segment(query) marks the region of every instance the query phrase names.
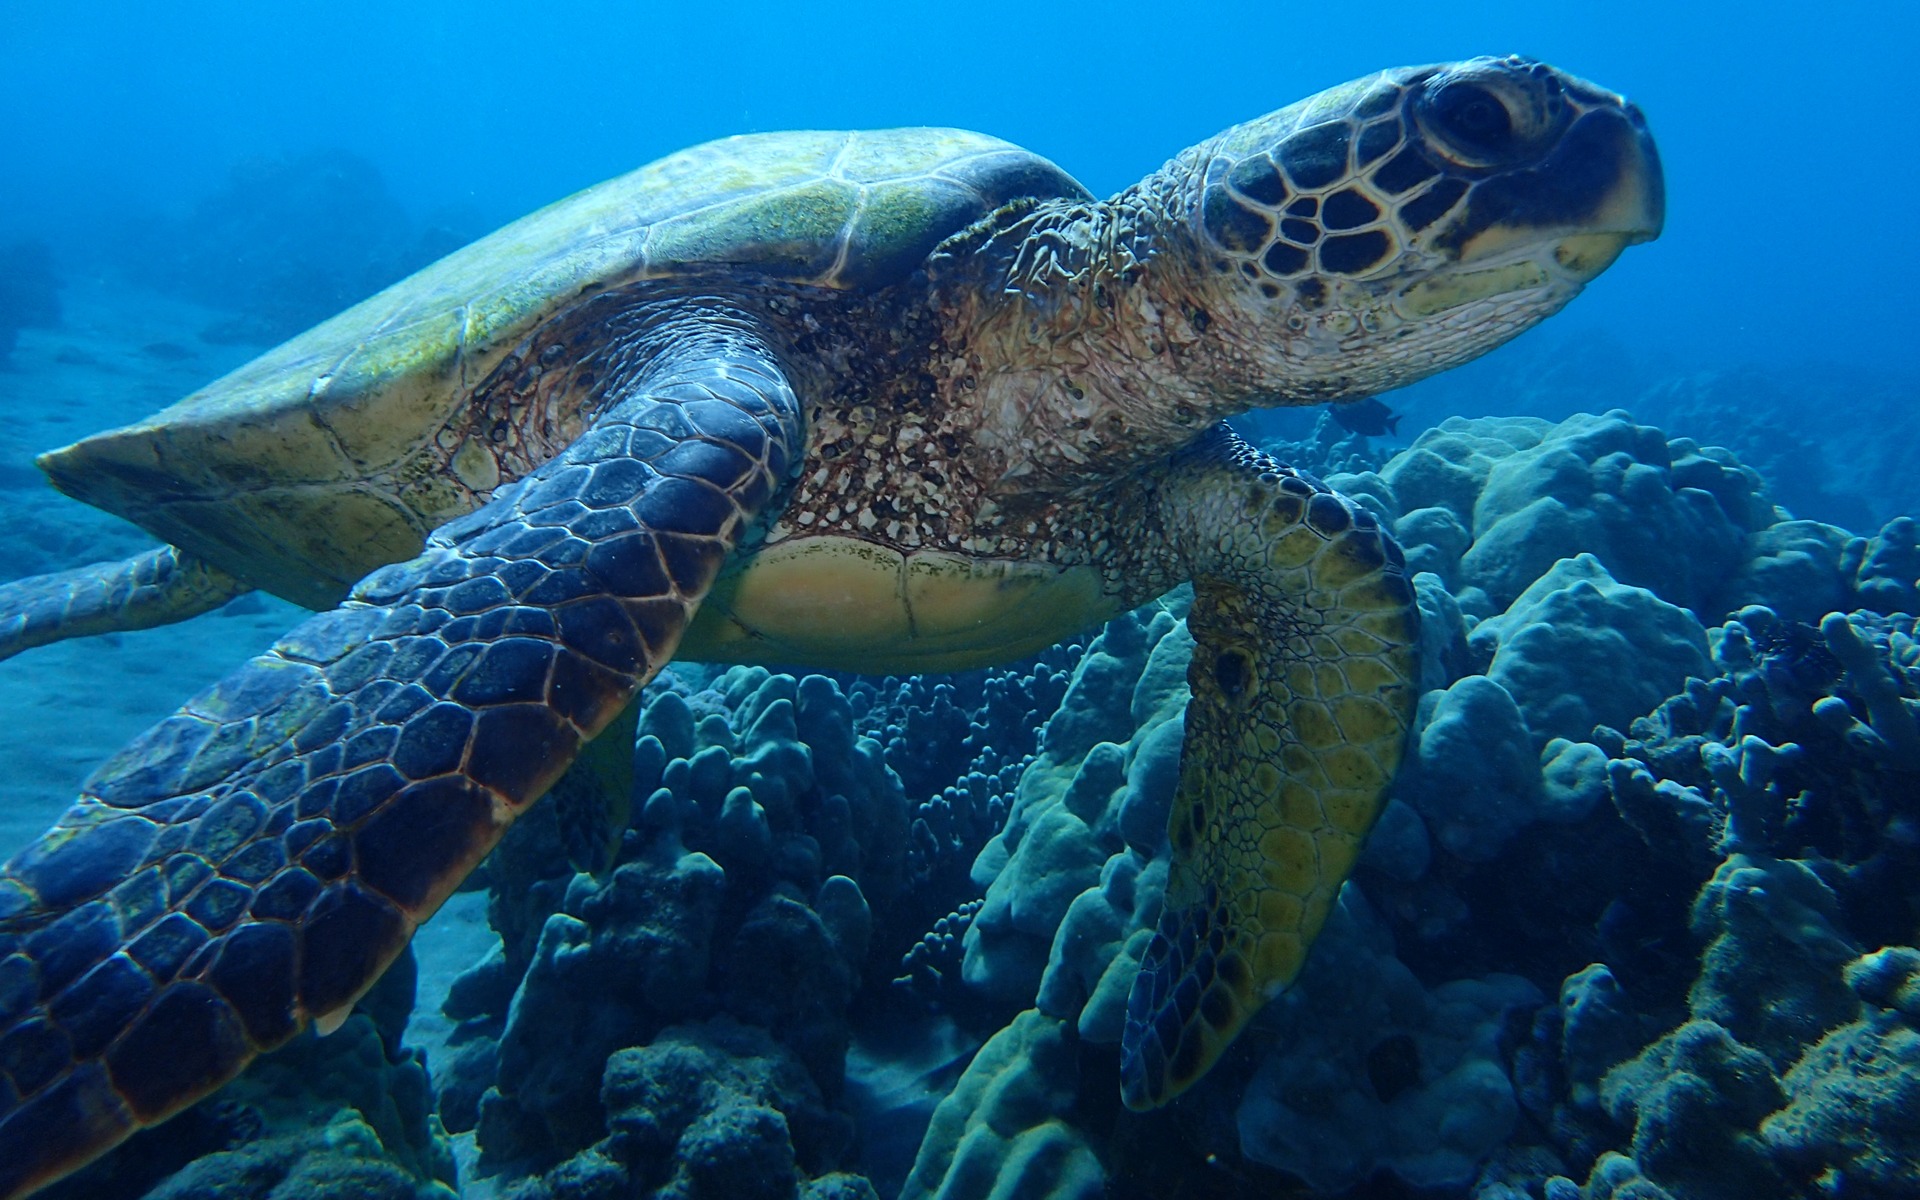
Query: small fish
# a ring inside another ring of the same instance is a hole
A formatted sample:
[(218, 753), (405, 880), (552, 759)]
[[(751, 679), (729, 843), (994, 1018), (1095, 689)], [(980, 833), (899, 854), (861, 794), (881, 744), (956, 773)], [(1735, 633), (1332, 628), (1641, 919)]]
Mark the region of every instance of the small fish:
[(1370, 437), (1397, 434), (1397, 425), (1402, 417), (1377, 398), (1370, 397), (1357, 402), (1330, 406), (1330, 414), (1333, 420), (1350, 432)]

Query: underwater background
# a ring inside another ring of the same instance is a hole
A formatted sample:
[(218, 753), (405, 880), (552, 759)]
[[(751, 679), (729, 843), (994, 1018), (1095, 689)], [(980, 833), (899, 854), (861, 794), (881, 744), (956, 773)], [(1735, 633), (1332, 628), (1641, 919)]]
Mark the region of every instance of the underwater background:
[[(974, 128), (1024, 144), (1105, 196), (1226, 126), (1382, 67), (1518, 51), (1622, 91), (1646, 111), (1667, 172), (1667, 225), (1550, 322), (1480, 360), (1384, 398), (1399, 421), (1369, 437), (1307, 408), (1247, 418), (1247, 434), (1372, 509), (1406, 546), (1424, 615), (1421, 719), (1394, 796), (1303, 975), (1186, 1100), (1144, 1117), (1119, 1106), (1116, 1041), (1127, 981), (1159, 899), (1189, 640), (1178, 594), (1012, 669), (888, 679), (679, 665), (647, 691), (630, 836), (602, 873), (575, 874), (583, 833), (538, 807), (335, 1037), (300, 1039), (230, 1088), (47, 1192), (47, 1196), (1014, 1197), (1277, 1195), (1714, 1200), (1774, 1196), (1920, 1196), (1920, 506), (1920, 369), (1913, 354), (1920, 145), (1910, 113), (1920, 5), (1378, 3), (1364, 5), (0, 4), (0, 580), (135, 554), (150, 537), (50, 490), (32, 455), (159, 409), (280, 341), (519, 214), (681, 147), (732, 132), (934, 124)], [(0, 855), (35, 838), (99, 761), (298, 620), (294, 606), (253, 595), (181, 626), (49, 645), (0, 664)], [(639, 832), (659, 788), (707, 816), (678, 836), (703, 852), (662, 857)]]

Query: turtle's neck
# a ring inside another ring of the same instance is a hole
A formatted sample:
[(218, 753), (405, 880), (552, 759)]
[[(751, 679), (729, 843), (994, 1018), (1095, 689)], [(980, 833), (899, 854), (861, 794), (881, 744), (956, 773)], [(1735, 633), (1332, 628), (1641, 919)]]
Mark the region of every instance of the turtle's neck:
[(1164, 170), (1106, 200), (1068, 198), (1010, 204), (942, 247), (935, 255), (934, 282), (954, 308), (967, 307), (983, 319), (1037, 319), (1051, 328), (1066, 319), (1074, 326), (1099, 323), (1113, 296), (1137, 286), (1163, 247), (1165, 233), (1180, 202), (1169, 190)]
[(1106, 201), (1055, 200), (1007, 210), (944, 246), (932, 267), (935, 300), (949, 333), (949, 392), (956, 404), (976, 410), (973, 426), (1005, 493), (1091, 491), (1187, 444), (1222, 415), (1245, 407), (1239, 365), (1219, 353), (1223, 341), (1206, 336), (1212, 320), (1196, 297), (1189, 227), (1195, 165), (1186, 155)]

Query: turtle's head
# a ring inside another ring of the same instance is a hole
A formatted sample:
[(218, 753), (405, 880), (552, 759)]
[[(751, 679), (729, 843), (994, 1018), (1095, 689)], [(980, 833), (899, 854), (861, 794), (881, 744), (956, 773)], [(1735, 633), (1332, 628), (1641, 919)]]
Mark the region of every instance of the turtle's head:
[(1390, 71), (1336, 88), (1229, 131), (1187, 153), (1170, 168), (1183, 174), (1196, 253), (1182, 258), (1194, 302), (1229, 339), (1258, 404), (1313, 403), (1368, 394), (1412, 381), (1488, 351), (1562, 307), (1629, 245), (1658, 236), (1664, 209), (1662, 172), (1640, 111), (1619, 96), (1541, 63), (1510, 56)]

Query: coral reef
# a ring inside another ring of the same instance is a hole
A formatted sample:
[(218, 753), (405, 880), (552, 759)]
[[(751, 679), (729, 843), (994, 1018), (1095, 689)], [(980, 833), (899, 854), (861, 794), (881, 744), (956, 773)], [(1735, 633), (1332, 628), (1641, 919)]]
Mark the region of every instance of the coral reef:
[(1542, 999), (1535, 986), (1511, 974), (1453, 980), (1428, 990), (1393, 954), (1392, 938), (1355, 887), (1345, 891), (1302, 977), (1260, 1019), (1275, 1035), (1275, 1050), (1264, 1056), (1235, 1113), (1241, 1152), (1249, 1159), (1283, 1170), (1321, 1193), (1338, 1193), (1384, 1169), (1419, 1188), (1458, 1186), (1473, 1180), (1480, 1163), (1513, 1133), (1521, 1114), (1500, 1050), (1510, 1016), (1531, 1011)]
[(883, 915), (906, 887), (907, 800), (875, 741), (855, 736), (850, 701), (831, 681), (736, 667), (696, 693), (669, 681), (651, 690), (638, 717), (634, 794), (640, 796), (610, 870), (599, 876), (575, 873), (552, 823), (530, 822), (515, 830), (489, 867), (491, 921), (502, 936), (502, 953), (463, 977), (448, 1000), (457, 1019), (458, 1124), (475, 1123), (484, 1169), (519, 1171), (552, 1166), (599, 1143), (611, 1127), (601, 1080), (616, 1052), (652, 1043), (668, 1027), (718, 1012), (767, 1033), (829, 1099), (839, 1093), (849, 1032), (847, 1006), (867, 969), (877, 926), (898, 937)]
[[(1913, 1121), (1894, 1106), (1912, 1090), (1911, 998), (1904, 989), (1917, 952), (1898, 946), (1859, 959), (1860, 948), (1913, 936), (1917, 908), (1912, 881), (1920, 763), (1911, 753), (1920, 707), (1912, 617), (1829, 612), (1815, 629), (1751, 605), (1713, 633), (1718, 675), (1694, 681), (1623, 735), (1601, 728), (1615, 809), (1682, 881), (1715, 863), (1691, 910), (1692, 942), (1700, 947), (1681, 1025), (1608, 1073), (1597, 1089), (1608, 1122), (1631, 1133), (1609, 1151), (1630, 1154), (1634, 1170), (1678, 1200), (1805, 1193), (1817, 1178), (1830, 1194), (1910, 1195), (1912, 1178), (1887, 1164), (1912, 1161)], [(1586, 1028), (1612, 1024), (1614, 1049), (1624, 1050), (1622, 1013), (1598, 1019), (1576, 1013), (1563, 993), (1561, 1025), (1571, 1108), (1591, 1111), (1596, 1060)], [(1572, 1161), (1608, 1141), (1608, 1131), (1557, 1121)], [(1621, 1171), (1618, 1158), (1601, 1158), (1588, 1189), (1599, 1195), (1601, 1170)]]
[[(1861, 948), (1911, 938), (1916, 922), (1914, 728), (1920, 712), (1913, 619), (1894, 612), (1913, 595), (1913, 526), (1896, 520), (1871, 539), (1784, 515), (1757, 476), (1725, 451), (1667, 437), (1616, 412), (1567, 420), (1449, 421), (1376, 470), (1330, 480), (1393, 525), (1406, 546), (1423, 613), (1424, 695), (1411, 757), (1360, 868), (1300, 980), (1261, 1017), (1239, 1066), (1227, 1063), (1155, 1126), (1213, 1160), (1270, 1167), (1324, 1195), (1388, 1174), (1439, 1194), (1674, 1197), (1791, 1195), (1822, 1171), (1881, 1188), (1890, 1169), (1874, 1149), (1903, 1137), (1892, 1103), (1843, 1102), (1866, 1087), (1906, 1087), (1909, 1042), (1848, 987)], [(1165, 801), (1177, 755), (1185, 638), (1174, 608), (1117, 621), (1088, 651), (1016, 792), (1006, 826), (973, 865), (987, 898), (965, 928), (962, 986), (1015, 1006), (1091, 1055), (1117, 1038), (1117, 1011), (1158, 900)], [(1102, 1084), (1081, 1079), (1078, 1100), (1045, 1108), (1104, 1160), (1128, 1156), (1085, 1122)], [(995, 1120), (981, 1097), (975, 1123)]]
[(1804, 1185), (1817, 1181), (1836, 1194), (1881, 1197), (1911, 1195), (1916, 1185), (1914, 1166), (1920, 1162), (1920, 951), (1902, 947), (1875, 952), (1848, 966), (1845, 979), (1863, 1004), (1862, 1018), (1836, 1028), (1804, 1054), (1781, 1080), (1788, 1103), (1766, 1119), (1760, 1130), (1785, 1174)]
[(1030, 1010), (1022, 1014), (984, 1046), (936, 1112), (899, 1200), (987, 1200), (1004, 1196), (1035, 1200), (1091, 1200), (1104, 1194), (1104, 1173), (1084, 1134), (1064, 1119), (1074, 1102), (1078, 1081), (1073, 1034), (1063, 1021)]
[(931, 930), (912, 946), (900, 963), (903, 974), (893, 981), (931, 1003), (958, 1004), (964, 992), (958, 974), (963, 960), (962, 939), (985, 900), (977, 899), (960, 906), (947, 915), (938, 919)]
[[(809, 1071), (778, 1041), (761, 1029), (723, 1018), (664, 1029), (645, 1044), (619, 1050), (606, 1059), (599, 1095), (607, 1136), (549, 1170), (512, 1188), (511, 1200), (575, 1200), (582, 1197), (671, 1197), (677, 1200), (795, 1200), (802, 1185), (831, 1175), (853, 1137), (849, 1120), (827, 1109)], [(808, 1188), (808, 1195), (860, 1196), (863, 1183), (842, 1180)]]
[(226, 1200), (449, 1200), (456, 1194), (442, 1182), (425, 1183), (395, 1165), (384, 1153), (385, 1148), (373, 1129), (357, 1118), (344, 1114), (323, 1128), (265, 1139), (234, 1150), (217, 1151), (198, 1159), (145, 1195), (150, 1200), (196, 1200), (213, 1195)]
[[(898, 1005), (891, 964), (905, 958), (925, 1004), (966, 1008), (970, 998), (957, 984), (959, 938), (982, 903), (966, 874), (975, 850), (1000, 829), (1011, 784), (1030, 758), (1043, 719), (1066, 691), (1065, 666), (1080, 656), (1068, 646), (1020, 668), (933, 681), (918, 676), (842, 685), (833, 677), (779, 675), (760, 668), (671, 672), (648, 689), (636, 716), (633, 803), (605, 871), (580, 874), (564, 808), (544, 805), (514, 829), (484, 870), (500, 951), (456, 981), (445, 1009), (459, 1023), (439, 1075), (449, 1127), (474, 1130), (482, 1171), (531, 1180), (527, 1194), (732, 1194), (729, 1172), (787, 1180), (774, 1194), (863, 1194), (864, 1178), (836, 1174), (847, 1135), (823, 1150), (816, 1119), (842, 1098), (855, 1004), (883, 1013)], [(740, 1080), (776, 1060), (805, 1077), (805, 1098), (777, 1103), (738, 1081), (728, 1093), (673, 1100), (678, 1124), (639, 1147), (631, 1133), (629, 1074), (668, 1069), (640, 1055), (677, 1037), (697, 1040), (710, 1066), (669, 1072)], [(934, 743), (914, 778), (931, 793), (916, 806), (886, 755), (918, 740)], [(931, 906), (957, 895), (958, 911), (936, 924)], [(688, 1022), (705, 1017), (731, 1031), (688, 1033)], [(1025, 742), (1002, 728), (1026, 724)]]
[(1632, 1156), (1638, 1168), (1674, 1196), (1686, 1200), (1730, 1200), (1783, 1194), (1783, 1181), (1753, 1128), (1782, 1101), (1781, 1091), (1763, 1056), (1735, 1040), (1724, 1028), (1708, 1020), (1693, 1020), (1660, 1040), (1641, 1055), (1607, 1075), (1601, 1101), (1612, 1120), (1633, 1129)]
[(1485, 678), (1514, 697), (1527, 730), (1540, 746), (1556, 737), (1582, 739), (1597, 725), (1624, 725), (1679, 689), (1689, 677), (1707, 673), (1709, 663), (1706, 633), (1692, 614), (1659, 598), (1653, 591), (1617, 583), (1597, 558), (1585, 552), (1557, 562), (1523, 591), (1502, 614), (1478, 623), (1469, 644), (1489, 661)]
[(866, 677), (829, 673), (846, 693), (854, 714), (856, 731), (880, 742), (888, 766), (894, 769), (909, 797), (936, 796), (955, 781), (973, 774), (999, 775), (1011, 764), (1022, 764), (1036, 749), (1040, 728), (1061, 702), (1072, 670), (1087, 649), (1083, 642), (1069, 640), (1021, 663), (945, 676)]
[[(1371, 436), (1347, 429), (1334, 418), (1331, 408), (1321, 408), (1306, 414), (1281, 409), (1257, 411), (1235, 419), (1236, 426), (1243, 427), (1241, 433), (1264, 452), (1306, 474), (1322, 478), (1338, 473), (1355, 474), (1379, 469), (1390, 455), (1375, 444)], [(1305, 417), (1311, 427), (1299, 429)], [(1299, 437), (1289, 437), (1288, 432), (1299, 432)]]
[(1439, 573), (1466, 610), (1482, 617), (1502, 612), (1557, 561), (1587, 552), (1605, 564), (1612, 577), (1700, 615), (1714, 614), (1725, 579), (1745, 559), (1748, 536), (1778, 519), (1759, 476), (1727, 455), (1634, 423), (1617, 409), (1598, 416), (1580, 414), (1558, 425), (1531, 418), (1450, 419), (1422, 435), (1376, 474), (1331, 476), (1328, 484), (1373, 504), (1404, 542), (1435, 549), (1409, 557), (1410, 567)]
[[(1362, 440), (1311, 434), (1317, 464), (1404, 541), (1423, 620), (1420, 704), (1403, 773), (1305, 969), (1203, 1082), (1162, 1112), (1123, 1113), (1115, 1079), (1127, 990), (1161, 904), (1192, 647), (1181, 592), (1111, 622), (1096, 638), (996, 672), (873, 680), (682, 666), (649, 686), (635, 715), (630, 806), (562, 796), (523, 819), (478, 876), (500, 945), (445, 997), (457, 1031), (434, 1066), (441, 1120), (474, 1136), (487, 1187), (513, 1197), (1079, 1197), (1170, 1193), (1471, 1196), (1483, 1200), (1729, 1200), (1733, 1197), (1911, 1196), (1920, 1131), (1920, 892), (1920, 525), (1896, 518), (1868, 536), (1788, 515), (1736, 456), (1609, 414), (1448, 421), (1385, 462)], [(429, 1194), (447, 1176), (419, 1074), (388, 1017), (348, 1024), (359, 1091), (309, 1064), (315, 1120), (290, 1128), (265, 1100), (192, 1118), (199, 1172), (234, 1154), (285, 1189), (365, 1170), (367, 1195)]]
[[(987, 844), (973, 864), (973, 880), (985, 888), (985, 902), (966, 930), (963, 979), (972, 990), (1021, 1008), (1034, 1002), (1049, 962), (1056, 933), (1077, 897), (1100, 885), (1111, 858), (1161, 850), (1179, 760), (1178, 718), (1184, 713), (1186, 662), (1193, 644), (1173, 610), (1156, 607), (1112, 621), (1076, 669), (1059, 708), (1041, 734), (1041, 753), (1023, 775), (1005, 828)], [(1137, 857), (1126, 882), (1138, 873)]]
[[(1920, 494), (1902, 461), (1901, 438), (1885, 436), (1903, 425), (1912, 390), (1897, 379), (1876, 378), (1868, 371), (1829, 363), (1818, 368), (1783, 371), (1752, 367), (1684, 372), (1649, 384), (1632, 407), (1643, 417), (1725, 447), (1766, 478), (1777, 501), (1798, 515), (1864, 529), (1901, 513), (1920, 511)], [(1826, 415), (1816, 426), (1807, 420), (1813, 411)]]

